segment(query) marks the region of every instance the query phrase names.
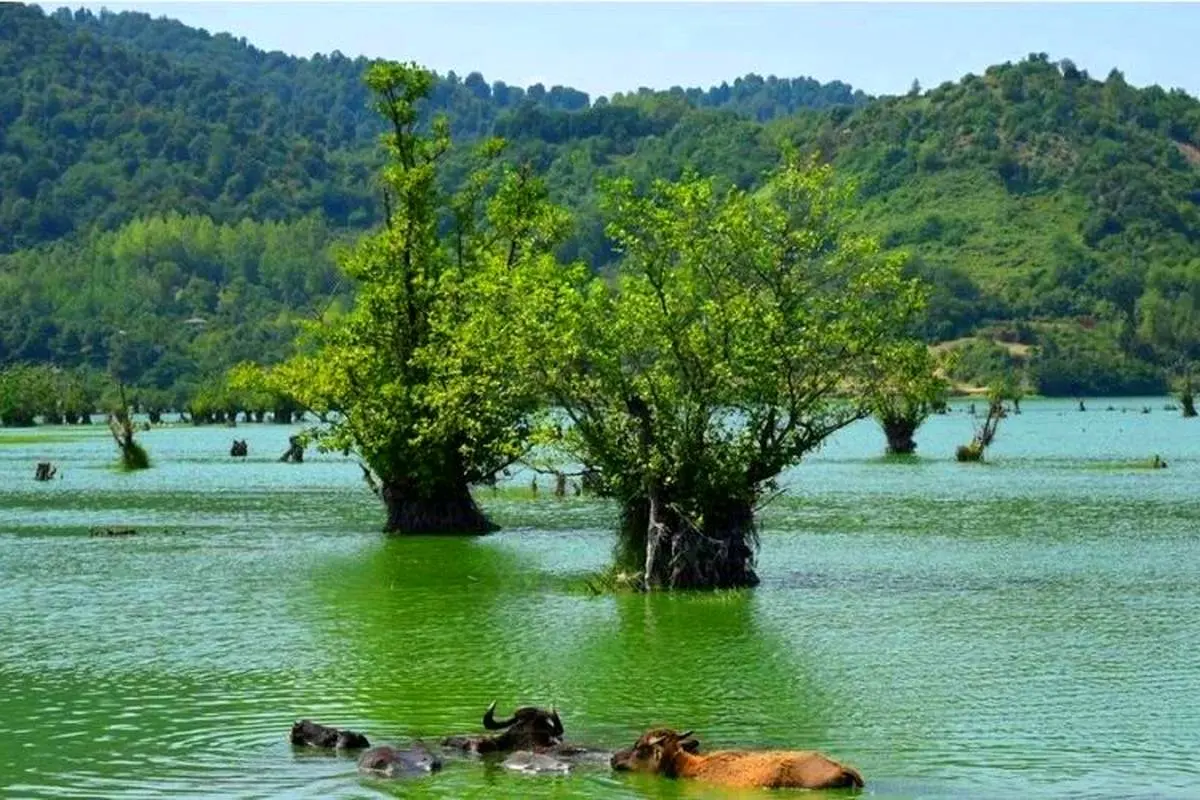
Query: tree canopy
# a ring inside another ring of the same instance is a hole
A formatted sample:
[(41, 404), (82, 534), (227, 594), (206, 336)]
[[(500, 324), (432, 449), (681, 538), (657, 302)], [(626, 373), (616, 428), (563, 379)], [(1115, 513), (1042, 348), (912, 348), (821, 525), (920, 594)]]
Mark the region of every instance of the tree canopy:
[(906, 371), (923, 345), (903, 334), (922, 298), (919, 285), (901, 275), (901, 258), (882, 255), (876, 242), (847, 229), (849, 192), (834, 185), (832, 171), (792, 156), (771, 173), (761, 190), (719, 189), (714, 179), (689, 174), (674, 182), (658, 181), (643, 194), (627, 178), (611, 183), (603, 204), (621, 255), (611, 279), (582, 283), (563, 316), (570, 334), (543, 370), (554, 403), (570, 418), (561, 446), (600, 475), (601, 492), (617, 499), (626, 513), (621, 561), (638, 569), (646, 586), (690, 587), (754, 585), (755, 505), (772, 489), (775, 478), (839, 429), (871, 412), (867, 396), (884, 377)]

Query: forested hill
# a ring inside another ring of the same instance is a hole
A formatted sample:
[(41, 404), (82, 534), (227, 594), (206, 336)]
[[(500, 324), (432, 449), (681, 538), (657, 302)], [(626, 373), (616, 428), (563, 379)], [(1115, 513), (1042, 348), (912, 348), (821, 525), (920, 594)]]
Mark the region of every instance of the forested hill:
[[(641, 90), (599, 99), (565, 87), (511, 87), (476, 74), (440, 76), (427, 110), (447, 113), (458, 142), (495, 132), (509, 139), (511, 155), (533, 162), (547, 177), (554, 196), (574, 210), (577, 230), (560, 255), (602, 266), (612, 257), (594, 197), (597, 177), (624, 173), (643, 183), (693, 167), (742, 186), (753, 186), (787, 141), (830, 160), (862, 189), (862, 226), (912, 254), (911, 269), (931, 279), (935, 298), (923, 330), (933, 342), (983, 331), (1037, 346), (1028, 377), (1044, 391), (1161, 390), (1165, 367), (1196, 346), (1190, 309), (1200, 302), (1200, 103), (1184, 93), (1129, 86), (1117, 71), (1099, 82), (1064, 62), (1037, 55), (925, 92), (873, 100), (843, 84), (747, 76), (712, 89)], [(367, 61), (334, 54), (303, 59), (260, 50), (240, 39), (137, 13), (52, 12), (0, 4), (0, 254), (0, 329), (0, 362), (31, 360), (120, 371), (128, 380), (181, 396), (242, 357), (272, 362), (284, 355), (298, 316), (312, 314), (351, 289), (338, 281), (329, 247), (374, 223), (379, 205), (373, 183), (379, 126), (361, 79)], [(960, 377), (971, 381), (1005, 364), (1007, 352), (979, 345), (968, 349)]]
[[(931, 339), (948, 339), (975, 331), (986, 316), (1021, 323), (1004, 326), (1006, 338), (1038, 346), (1031, 377), (1038, 389), (1059, 393), (1149, 390), (1156, 384), (1145, 362), (1176, 368), (1181, 357), (1200, 357), (1200, 106), (1200, 102), (1183, 91), (1131, 87), (1117, 69), (1097, 81), (1066, 59), (1055, 63), (1042, 53), (1019, 62), (995, 66), (924, 93), (881, 100), (858, 111), (796, 116), (777, 124), (782, 134), (821, 153), (860, 184), (864, 226), (880, 235), (885, 245), (914, 253), (914, 266), (937, 286), (927, 332)], [(991, 359), (1003, 358), (999, 349), (992, 348)]]
[[(50, 241), (91, 226), (112, 227), (140, 214), (174, 211), (207, 214), (219, 221), (291, 219), (315, 211), (336, 225), (362, 228), (374, 220), (376, 201), (369, 189), (376, 136), (382, 129), (362, 80), (368, 60), (335, 54), (305, 59), (265, 52), (227, 34), (210, 35), (175, 21), (142, 14), (59, 10), (47, 16), (37, 6), (0, 5), (0, 119), (5, 133), (0, 151), (5, 166), (0, 204), (0, 252)], [(634, 134), (647, 128), (632, 109), (594, 109), (587, 94), (564, 86), (518, 88), (471, 73), (463, 80), (452, 73), (439, 79), (427, 111), (448, 113), (458, 140), (491, 134), (498, 118), (512, 110), (586, 111), (609, 128), (625, 126)], [(695, 105), (725, 108), (763, 121), (801, 108), (864, 104), (868, 98), (844, 85), (748, 76), (730, 86), (676, 91)]]
[[(302, 58), (260, 50), (243, 38), (191, 28), (175, 20), (131, 12), (94, 14), (61, 10), (54, 15), (60, 22), (145, 52), (161, 54), (173, 62), (201, 68), (216, 68), (250, 87), (353, 124), (357, 132), (376, 129), (377, 117), (368, 110), (369, 99), (361, 80), (366, 58), (349, 59), (339, 53)], [(487, 132), (499, 113), (524, 105), (563, 111), (578, 111), (593, 104), (622, 98), (590, 98), (588, 94), (566, 86), (537, 84), (524, 88), (496, 80), (489, 83), (478, 71), (462, 77), (451, 72), (440, 79), (430, 99), (433, 109), (451, 112), (455, 135), (479, 135)], [(707, 89), (674, 87), (667, 94), (686, 98), (691, 105), (731, 110), (762, 122), (803, 109), (864, 105), (871, 98), (839, 80), (823, 84), (811, 78), (782, 78), (752, 74)]]

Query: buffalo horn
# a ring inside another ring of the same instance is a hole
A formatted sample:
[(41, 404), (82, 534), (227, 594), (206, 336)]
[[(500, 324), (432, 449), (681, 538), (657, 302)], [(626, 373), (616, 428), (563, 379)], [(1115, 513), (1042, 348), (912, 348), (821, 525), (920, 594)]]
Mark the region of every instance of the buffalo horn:
[(496, 701), (493, 701), (489, 706), (483, 717), (483, 726), (489, 730), (500, 730), (506, 728), (514, 723), (517, 720), (515, 715), (509, 719), (499, 722), (494, 719), (494, 712)]
[(554, 736), (562, 736), (564, 733), (564, 729), (558, 714), (555, 708), (551, 706), (550, 715), (553, 724)]

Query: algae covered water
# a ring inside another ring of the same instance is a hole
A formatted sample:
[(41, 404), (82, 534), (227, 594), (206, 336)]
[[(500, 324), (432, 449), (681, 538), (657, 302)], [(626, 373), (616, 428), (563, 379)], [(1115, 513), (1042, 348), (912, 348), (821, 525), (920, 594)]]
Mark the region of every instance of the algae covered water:
[[(764, 511), (759, 588), (749, 592), (644, 596), (588, 594), (585, 579), (609, 561), (613, 508), (593, 499), (507, 492), (479, 497), (505, 530), (480, 539), (387, 539), (378, 532), (383, 515), (352, 460), (310, 452), (304, 464), (278, 464), (288, 427), (159, 428), (141, 435), (155, 466), (142, 474), (115, 471), (115, 449), (104, 428), (0, 431), (0, 795), (18, 797), (679, 797), (762, 796), (584, 767), (565, 777), (516, 776), (491, 764), (454, 760), (432, 777), (397, 784), (358, 776), (352, 758), (296, 752), (287, 742), (288, 727), (301, 716), (361, 730), (380, 743), (476, 732), (486, 704), (558, 706), (571, 741), (616, 750), (653, 725), (693, 728), (706, 749), (729, 746), (818, 748), (861, 769), (872, 797), (1200, 797), (1200, 426), (1152, 399), (1092, 403), (1084, 414), (1068, 401), (1029, 401), (1002, 425), (986, 465), (957, 465), (952, 450), (972, 433), (963, 405), (921, 428), (915, 461), (885, 460), (881, 432), (868, 420), (843, 431), (787, 477), (790, 492)], [(62, 480), (32, 480), (39, 459), (57, 463)], [(133, 527), (136, 537), (90, 537), (92, 526)], [(250, 444), (245, 462), (227, 456), (234, 435)], [(1144, 468), (1156, 453), (1170, 464), (1164, 471)]]

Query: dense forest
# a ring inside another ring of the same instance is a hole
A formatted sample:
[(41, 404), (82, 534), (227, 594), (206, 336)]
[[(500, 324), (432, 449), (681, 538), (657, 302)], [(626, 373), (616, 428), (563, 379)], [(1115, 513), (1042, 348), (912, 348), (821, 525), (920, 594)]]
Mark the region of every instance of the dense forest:
[[(572, 211), (575, 226), (557, 254), (603, 270), (614, 257), (598, 211), (597, 180), (627, 176), (637, 187), (693, 169), (746, 189), (756, 187), (785, 147), (818, 154), (858, 188), (861, 230), (908, 254), (908, 271), (929, 281), (933, 295), (920, 330), (929, 343), (962, 351), (954, 378), (982, 385), (1001, 371), (1018, 371), (1031, 389), (1059, 395), (1162, 392), (1200, 352), (1195, 310), (1200, 297), (1200, 102), (1181, 91), (1132, 87), (1117, 70), (1098, 81), (1066, 61), (1036, 54), (930, 90), (874, 99), (844, 84), (749, 75), (713, 88), (642, 89), (599, 99), (563, 86), (514, 87), (473, 74), (438, 76), (422, 115), (446, 114), (455, 143), (445, 174), (451, 183), (465, 175), (473, 142), (494, 134), (508, 140), (507, 157), (529, 163), (546, 178), (552, 197)], [(117, 376), (159, 406), (181, 407), (238, 361), (274, 363), (288, 356), (297, 320), (344, 308), (355, 288), (339, 276), (335, 255), (381, 217), (379, 122), (362, 77), (370, 61), (333, 54), (296, 58), (143, 14), (59, 10), (48, 14), (33, 6), (0, 5), (0, 364), (35, 363)]]

